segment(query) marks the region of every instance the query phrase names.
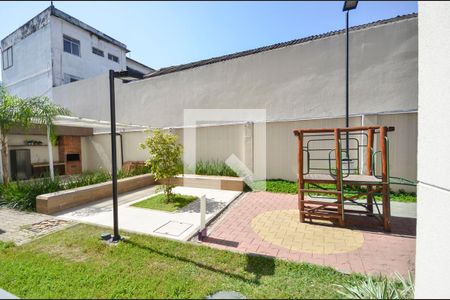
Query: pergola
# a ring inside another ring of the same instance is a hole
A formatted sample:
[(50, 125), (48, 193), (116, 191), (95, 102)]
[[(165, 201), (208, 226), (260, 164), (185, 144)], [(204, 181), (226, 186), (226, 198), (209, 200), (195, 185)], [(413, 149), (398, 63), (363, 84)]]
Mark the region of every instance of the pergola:
[[(72, 135), (89, 136), (95, 133), (110, 133), (111, 123), (107, 121), (85, 118), (69, 116), (56, 116), (53, 121), (53, 125), (56, 126), (56, 131), (57, 135)], [(47, 138), (49, 165), (49, 170), (51, 178), (54, 179), (54, 166), (52, 145), (49, 126), (45, 127), (40, 124), (25, 131), (22, 129), (16, 128), (10, 131), (10, 135), (27, 135), (31, 134), (38, 135), (45, 135), (46, 133)], [(129, 131), (150, 129), (150, 127), (146, 126), (132, 124), (116, 123), (116, 128), (119, 133)], [(0, 177), (1, 179), (2, 166), (2, 162), (0, 159)]]

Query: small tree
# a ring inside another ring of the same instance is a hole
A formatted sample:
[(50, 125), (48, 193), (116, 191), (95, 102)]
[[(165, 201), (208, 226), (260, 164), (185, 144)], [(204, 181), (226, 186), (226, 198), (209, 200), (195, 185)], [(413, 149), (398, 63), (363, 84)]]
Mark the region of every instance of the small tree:
[(154, 175), (156, 180), (163, 182), (162, 188), (166, 197), (166, 201), (169, 202), (173, 199), (173, 195), (172, 190), (175, 186), (172, 180), (173, 177), (181, 173), (182, 169), (182, 146), (178, 142), (178, 137), (171, 133), (167, 133), (159, 129), (155, 129), (152, 133), (140, 146), (143, 149), (147, 149), (150, 155), (149, 159), (146, 161), (146, 165), (150, 167), (151, 171)]

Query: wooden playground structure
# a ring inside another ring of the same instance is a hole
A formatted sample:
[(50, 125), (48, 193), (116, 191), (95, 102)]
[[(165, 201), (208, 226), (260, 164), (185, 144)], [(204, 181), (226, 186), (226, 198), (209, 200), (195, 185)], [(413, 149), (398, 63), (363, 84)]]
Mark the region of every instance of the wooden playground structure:
[[(391, 231), (390, 202), (389, 198), (391, 179), (389, 172), (389, 146), (388, 131), (394, 131), (394, 127), (378, 126), (363, 126), (361, 127), (335, 128), (301, 129), (293, 130), (298, 139), (298, 203), (301, 222), (317, 220), (326, 220), (338, 224), (343, 227), (349, 224), (349, 217), (353, 215), (378, 218), (385, 231)], [(376, 199), (376, 195), (381, 197), (382, 213)], [(364, 164), (360, 164), (361, 157), (365, 157)], [(376, 145), (376, 136), (378, 136), (378, 151)], [(305, 200), (305, 194), (310, 196)], [(380, 159), (382, 164), (377, 163)], [(345, 143), (344, 148), (341, 142)]]

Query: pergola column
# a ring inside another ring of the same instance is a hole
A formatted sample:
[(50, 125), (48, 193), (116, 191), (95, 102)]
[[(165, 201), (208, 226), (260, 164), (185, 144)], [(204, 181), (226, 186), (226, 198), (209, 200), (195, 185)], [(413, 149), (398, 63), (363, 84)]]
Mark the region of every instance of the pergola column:
[(52, 148), (51, 133), (51, 129), (49, 125), (47, 125), (47, 137), (48, 149), (49, 165), (51, 181), (55, 179), (54, 173), (53, 156)]

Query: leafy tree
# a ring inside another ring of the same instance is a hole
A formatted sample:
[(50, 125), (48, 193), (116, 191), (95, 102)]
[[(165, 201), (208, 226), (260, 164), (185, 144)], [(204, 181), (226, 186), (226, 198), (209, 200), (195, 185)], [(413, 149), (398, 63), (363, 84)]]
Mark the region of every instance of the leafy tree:
[(155, 129), (152, 133), (140, 146), (143, 149), (147, 149), (150, 155), (149, 159), (146, 161), (146, 165), (150, 167), (151, 171), (154, 175), (155, 179), (162, 182), (162, 186), (167, 202), (170, 202), (173, 198), (172, 190), (175, 186), (173, 183), (173, 177), (181, 173), (182, 171), (182, 146), (178, 142), (178, 137), (171, 133), (167, 133), (159, 129)]

